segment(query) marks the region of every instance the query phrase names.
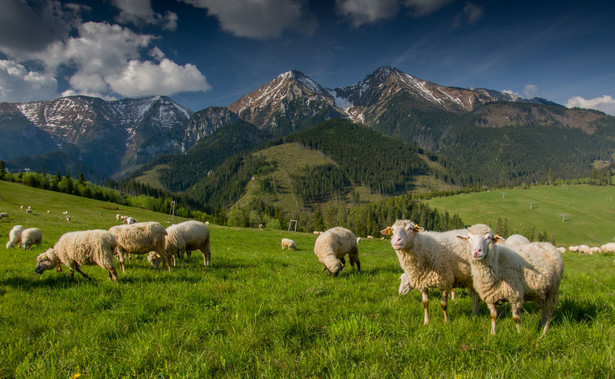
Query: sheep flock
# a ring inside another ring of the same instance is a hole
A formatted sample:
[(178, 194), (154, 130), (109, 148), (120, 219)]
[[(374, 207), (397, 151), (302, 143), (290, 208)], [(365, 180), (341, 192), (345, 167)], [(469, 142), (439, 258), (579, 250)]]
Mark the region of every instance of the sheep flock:
[[(397, 220), (394, 224), (382, 230), (380, 234), (390, 238), (391, 247), (400, 264), (399, 281), (390, 285), (393, 292), (398, 285), (398, 295), (405, 295), (416, 289), (421, 295), (425, 326), (430, 322), (428, 308), (430, 292), (437, 289), (445, 322), (450, 322), (448, 310), (449, 294), (453, 301), (455, 288), (465, 288), (473, 297), (472, 314), (478, 315), (480, 303), (485, 302), (491, 316), (491, 334), (496, 334), (497, 304), (508, 301), (517, 330), (521, 332), (520, 316), (524, 301), (534, 301), (542, 310), (542, 335), (547, 332), (558, 302), (559, 288), (564, 272), (562, 254), (568, 251), (583, 254), (593, 254), (598, 251), (615, 253), (615, 242), (592, 248), (586, 245), (558, 247), (546, 242), (531, 242), (523, 235), (513, 235), (504, 240), (487, 225), (477, 224), (467, 228), (442, 232), (427, 231), (410, 220)], [(108, 271), (110, 280), (118, 283), (117, 265), (123, 274), (129, 261), (145, 254), (150, 265), (156, 269), (161, 265), (170, 271), (178, 258), (185, 267), (184, 256), (197, 249), (203, 254), (203, 266), (208, 267), (211, 263), (210, 230), (206, 222), (188, 221), (164, 227), (158, 222), (138, 222), (132, 217), (118, 214), (114, 217), (120, 224), (105, 230), (98, 229), (67, 232), (61, 236), (53, 246), (37, 256), (35, 270), (38, 275), (52, 268), (62, 272), (62, 266), (68, 267), (73, 281), (75, 270), (87, 279), (92, 280), (81, 268), (87, 265), (94, 265)], [(332, 277), (338, 276), (346, 266), (346, 257), (355, 269), (350, 275), (361, 274), (359, 243), (363, 240), (344, 227), (335, 227), (325, 231), (314, 232), (315, 241), (312, 252)], [(15, 225), (9, 232), (6, 248), (22, 248), (26, 250), (41, 245), (43, 233), (37, 228)], [(281, 249), (296, 250), (298, 245), (292, 238), (281, 238)], [(71, 221), (66, 210), (62, 216)], [(366, 241), (372, 240), (373, 236), (365, 236)]]

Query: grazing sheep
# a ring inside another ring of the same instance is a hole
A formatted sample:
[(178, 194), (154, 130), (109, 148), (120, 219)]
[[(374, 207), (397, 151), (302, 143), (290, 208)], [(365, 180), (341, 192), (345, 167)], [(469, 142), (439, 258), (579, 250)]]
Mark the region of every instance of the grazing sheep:
[(579, 253), (584, 254), (591, 254), (591, 248), (587, 245), (579, 245), (578, 250)]
[(554, 309), (557, 304), (559, 292), (559, 286), (563, 273), (563, 258), (552, 244), (536, 242), (524, 245), (514, 250), (509, 247), (495, 244), (493, 232), (489, 226), (482, 224), (477, 224), (468, 229), (468, 235), (459, 237), (467, 241), (468, 255), (471, 259), (472, 274), (474, 282), (474, 287), (481, 297), (486, 302), (491, 314), (491, 334), (496, 335), (496, 322), (497, 314), (496, 303), (506, 300), (511, 304), (513, 319), (520, 334), (520, 313), (524, 300), (533, 300), (542, 308), (543, 335), (547, 332)]
[(210, 266), (211, 253), (210, 248), (210, 233), (208, 227), (202, 222), (192, 220), (169, 226), (167, 229), (168, 234), (165, 240), (165, 249), (167, 254), (174, 257), (178, 256), (184, 265), (184, 253), (188, 251), (198, 250), (202, 253), (203, 257), (204, 266)]
[(320, 262), (324, 264), (330, 275), (337, 276), (345, 265), (345, 255), (348, 254), (352, 266), (356, 263), (358, 272), (360, 267), (359, 255), (355, 236), (350, 230), (340, 227), (334, 227), (322, 233), (315, 242), (314, 251)]
[(361, 237), (357, 237), (356, 241), (358, 245), (361, 241)]
[(67, 211), (63, 211), (63, 215), (68, 215), (69, 213), (68, 209)]
[(560, 254), (562, 254), (566, 253), (566, 248), (564, 247), (558, 247), (557, 249)]
[(9, 218), (9, 214), (6, 212), (1, 212), (0, 215), (0, 219), (5, 218)]
[(529, 239), (528, 239), (524, 236), (519, 234), (515, 234), (510, 236), (504, 240), (503, 244), (506, 246), (513, 248), (530, 243)]
[(120, 214), (116, 214), (116, 220), (119, 221), (121, 220), (121, 215)]
[(615, 253), (615, 243), (606, 243), (600, 247), (600, 251), (603, 252), (610, 252)]
[(165, 237), (167, 233), (163, 226), (156, 222), (144, 222), (128, 225), (118, 225), (109, 229), (109, 232), (114, 235), (117, 241), (117, 245), (116, 250), (122, 272), (125, 272), (124, 262), (124, 258), (127, 258), (129, 254), (147, 254), (151, 251), (156, 251), (162, 258), (165, 265), (167, 265), (169, 272), (171, 268), (168, 255), (165, 250)]
[(26, 211), (28, 214), (32, 214), (33, 210), (31, 208), (27, 208), (29, 209), (26, 209)]
[(40, 245), (42, 242), (42, 234), (39, 228), (29, 228), (22, 231), (21, 236), (21, 244), (24, 250), (29, 250), (34, 245)]
[(127, 217), (122, 221), (125, 223), (129, 225), (137, 223), (137, 221), (132, 217)]
[(408, 286), (420, 290), (422, 295), (424, 314), (424, 324), (429, 324), (428, 305), (429, 301), (428, 294), (429, 288), (437, 288), (442, 292), (441, 305), (444, 315), (445, 322), (449, 321), (447, 309), (448, 295), (456, 287), (468, 288), (473, 292), (474, 298), (473, 313), (478, 313), (479, 300), (477, 295), (473, 290), (470, 264), (464, 256), (465, 248), (459, 241), (456, 236), (460, 234), (465, 234), (465, 230), (456, 230), (443, 233), (433, 232), (424, 232), (422, 228), (407, 220), (397, 220), (393, 226), (381, 231), (385, 235), (392, 234), (391, 243), (398, 257), (400, 264), (406, 275)]
[(282, 238), (281, 243), (281, 247), (283, 250), (286, 246), (289, 250), (296, 250), (296, 245), (295, 241), (292, 240), (287, 238)]
[(21, 225), (16, 225), (10, 230), (9, 235), (9, 240), (6, 245), (7, 249), (11, 247), (19, 246), (19, 244), (21, 240), (21, 235), (24, 229), (25, 228)]
[(568, 250), (571, 252), (579, 252), (579, 246), (569, 246)]
[(151, 266), (157, 269), (159, 266), (162, 260), (161, 256), (157, 253), (154, 251), (150, 251), (147, 257), (147, 261), (151, 264)]
[(41, 275), (44, 271), (56, 268), (61, 272), (60, 263), (70, 267), (71, 279), (74, 280), (74, 271), (79, 272), (82, 276), (91, 281), (90, 277), (80, 270), (80, 266), (87, 265), (97, 265), (109, 271), (109, 278), (117, 283), (118, 279), (116, 270), (113, 265), (114, 252), (117, 244), (115, 237), (110, 233), (104, 230), (89, 230), (85, 231), (69, 232), (61, 236), (54, 246), (38, 256), (35, 272)]
[(69, 222), (71, 221), (71, 218), (68, 214), (66, 217), (66, 221)]

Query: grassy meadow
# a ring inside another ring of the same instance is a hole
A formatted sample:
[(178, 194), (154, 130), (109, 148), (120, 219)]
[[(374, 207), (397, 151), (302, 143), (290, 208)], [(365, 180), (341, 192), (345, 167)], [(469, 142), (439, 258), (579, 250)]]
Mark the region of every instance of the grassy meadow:
[[(201, 255), (195, 251), (185, 267), (175, 267), (172, 272), (152, 269), (143, 257), (131, 260), (117, 285), (107, 279), (107, 272), (93, 265), (82, 269), (94, 279), (92, 283), (77, 274), (73, 283), (67, 270), (34, 274), (35, 258), (67, 231), (109, 227), (116, 224), (115, 213), (130, 215), (141, 221), (153, 220), (169, 226), (169, 216), (32, 188), (0, 181), (0, 211), (7, 211), (11, 218), (0, 220), (1, 245), (5, 245), (9, 229), (16, 224), (39, 227), (43, 233), (43, 244), (30, 251), (0, 248), (0, 377), (27, 377), (66, 378), (81, 374), (81, 378), (120, 377), (487, 377), (612, 377), (615, 369), (615, 281), (613, 255), (599, 254), (593, 256), (565, 255), (565, 271), (558, 308), (548, 334), (540, 339), (540, 309), (530, 301), (521, 316), (522, 333), (518, 336), (507, 305), (499, 306), (498, 335), (491, 337), (489, 313), (484, 303), (479, 316), (473, 316), (471, 295), (459, 290), (457, 300), (449, 303), (450, 324), (444, 324), (437, 291), (431, 293), (430, 311), (431, 323), (424, 327), (420, 295), (416, 290), (401, 298), (397, 293), (401, 269), (388, 240), (363, 240), (359, 246), (362, 272), (347, 266), (336, 279), (325, 274), (312, 249), (316, 236), (310, 234), (211, 226), (212, 267), (203, 268)], [(280, 250), (280, 238), (289, 237), (297, 241), (298, 251)], [(68, 224), (61, 213), (68, 209), (73, 221)], [(19, 209), (19, 205), (32, 206), (33, 215)]]
[(564, 246), (586, 244), (592, 246), (598, 246), (615, 240), (615, 186), (566, 185), (539, 186), (528, 189), (516, 189), (494, 190), (487, 192), (472, 193), (431, 199), (426, 202), (441, 211), (447, 210), (451, 214), (457, 213), (466, 224), (485, 223), (495, 229), (499, 218), (507, 218), (512, 229), (520, 231), (533, 227), (540, 233), (547, 231), (549, 236), (553, 235), (557, 245)]

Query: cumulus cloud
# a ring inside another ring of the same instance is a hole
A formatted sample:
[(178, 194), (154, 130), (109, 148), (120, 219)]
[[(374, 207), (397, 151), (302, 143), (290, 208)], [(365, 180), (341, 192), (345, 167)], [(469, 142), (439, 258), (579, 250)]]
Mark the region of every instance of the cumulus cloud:
[(401, 5), (399, 0), (336, 0), (336, 7), (338, 13), (349, 19), (353, 26), (357, 27), (363, 24), (368, 24), (395, 17), (398, 13)]
[(114, 0), (113, 4), (120, 10), (120, 14), (116, 17), (116, 21), (122, 23), (130, 23), (136, 25), (148, 24), (151, 25), (160, 25), (163, 29), (176, 30), (177, 26), (177, 15), (173, 12), (167, 11), (164, 15), (153, 11), (151, 4), (151, 0)]
[(569, 99), (566, 104), (566, 107), (571, 108), (577, 107), (581, 108), (594, 109), (599, 110), (608, 114), (615, 116), (615, 99), (608, 95), (603, 95), (603, 96), (590, 99), (586, 99), (580, 96), (576, 96)]
[(540, 97), (544, 96), (543, 94), (536, 85), (532, 84), (529, 84), (524, 87), (524, 93), (526, 97), (530, 99), (536, 97)]
[(31, 5), (27, 1), (13, 0), (3, 0), (0, 15), (0, 51), (10, 56), (17, 57), (25, 53), (29, 53), (44, 50), (49, 44), (66, 38), (71, 30), (81, 22), (79, 15), (83, 8), (88, 8), (74, 4), (63, 4), (59, 1), (53, 1), (49, 0), (36, 2)]
[(204, 91), (211, 88), (204, 77), (195, 66), (191, 64), (187, 64), (183, 66), (178, 65), (168, 59), (164, 58), (159, 64), (147, 61), (142, 62), (134, 60), (129, 62), (127, 66), (119, 74), (111, 76), (106, 79), (113, 91), (129, 97), (142, 96), (154, 94), (167, 95), (185, 91)]
[(217, 18), (223, 30), (236, 36), (257, 39), (278, 38), (284, 30), (291, 29), (311, 33), (316, 26), (314, 17), (309, 12), (305, 0), (236, 0), (232, 1), (224, 0), (181, 0), (196, 7), (206, 9), (208, 14)]
[(19, 63), (11, 60), (0, 60), (0, 102), (24, 102), (51, 98), (57, 95), (57, 80), (52, 76), (29, 70)]

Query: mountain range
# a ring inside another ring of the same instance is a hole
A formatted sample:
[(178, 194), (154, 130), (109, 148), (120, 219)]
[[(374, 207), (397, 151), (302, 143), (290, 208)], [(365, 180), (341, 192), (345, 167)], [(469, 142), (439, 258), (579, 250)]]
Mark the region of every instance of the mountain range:
[[(183, 182), (166, 179), (170, 190), (186, 190), (230, 155), (255, 149), (259, 144), (306, 130), (331, 119), (345, 118), (410, 144), (439, 162), (439, 170), (448, 180), (460, 185), (530, 181), (547, 175), (576, 176), (586, 174), (595, 160), (610, 160), (615, 148), (615, 118), (596, 111), (567, 108), (544, 99), (525, 99), (513, 94), (487, 89), (466, 89), (443, 86), (420, 79), (391, 67), (382, 67), (356, 84), (334, 89), (324, 87), (299, 71), (286, 72), (226, 107), (209, 107), (196, 113), (163, 96), (110, 101), (84, 96), (66, 97), (48, 101), (0, 104), (0, 157), (9, 168), (45, 168), (48, 172), (76, 170), (101, 177), (121, 178), (146, 165), (172, 163), (177, 168), (189, 161), (208, 161), (190, 174), (195, 177)], [(234, 146), (243, 130), (246, 136), (236, 149), (224, 148), (225, 137), (217, 137), (217, 149), (202, 146), (214, 132), (234, 124), (234, 131), (226, 146)], [(219, 159), (210, 159), (213, 153)], [(168, 177), (174, 170), (167, 170)]]

